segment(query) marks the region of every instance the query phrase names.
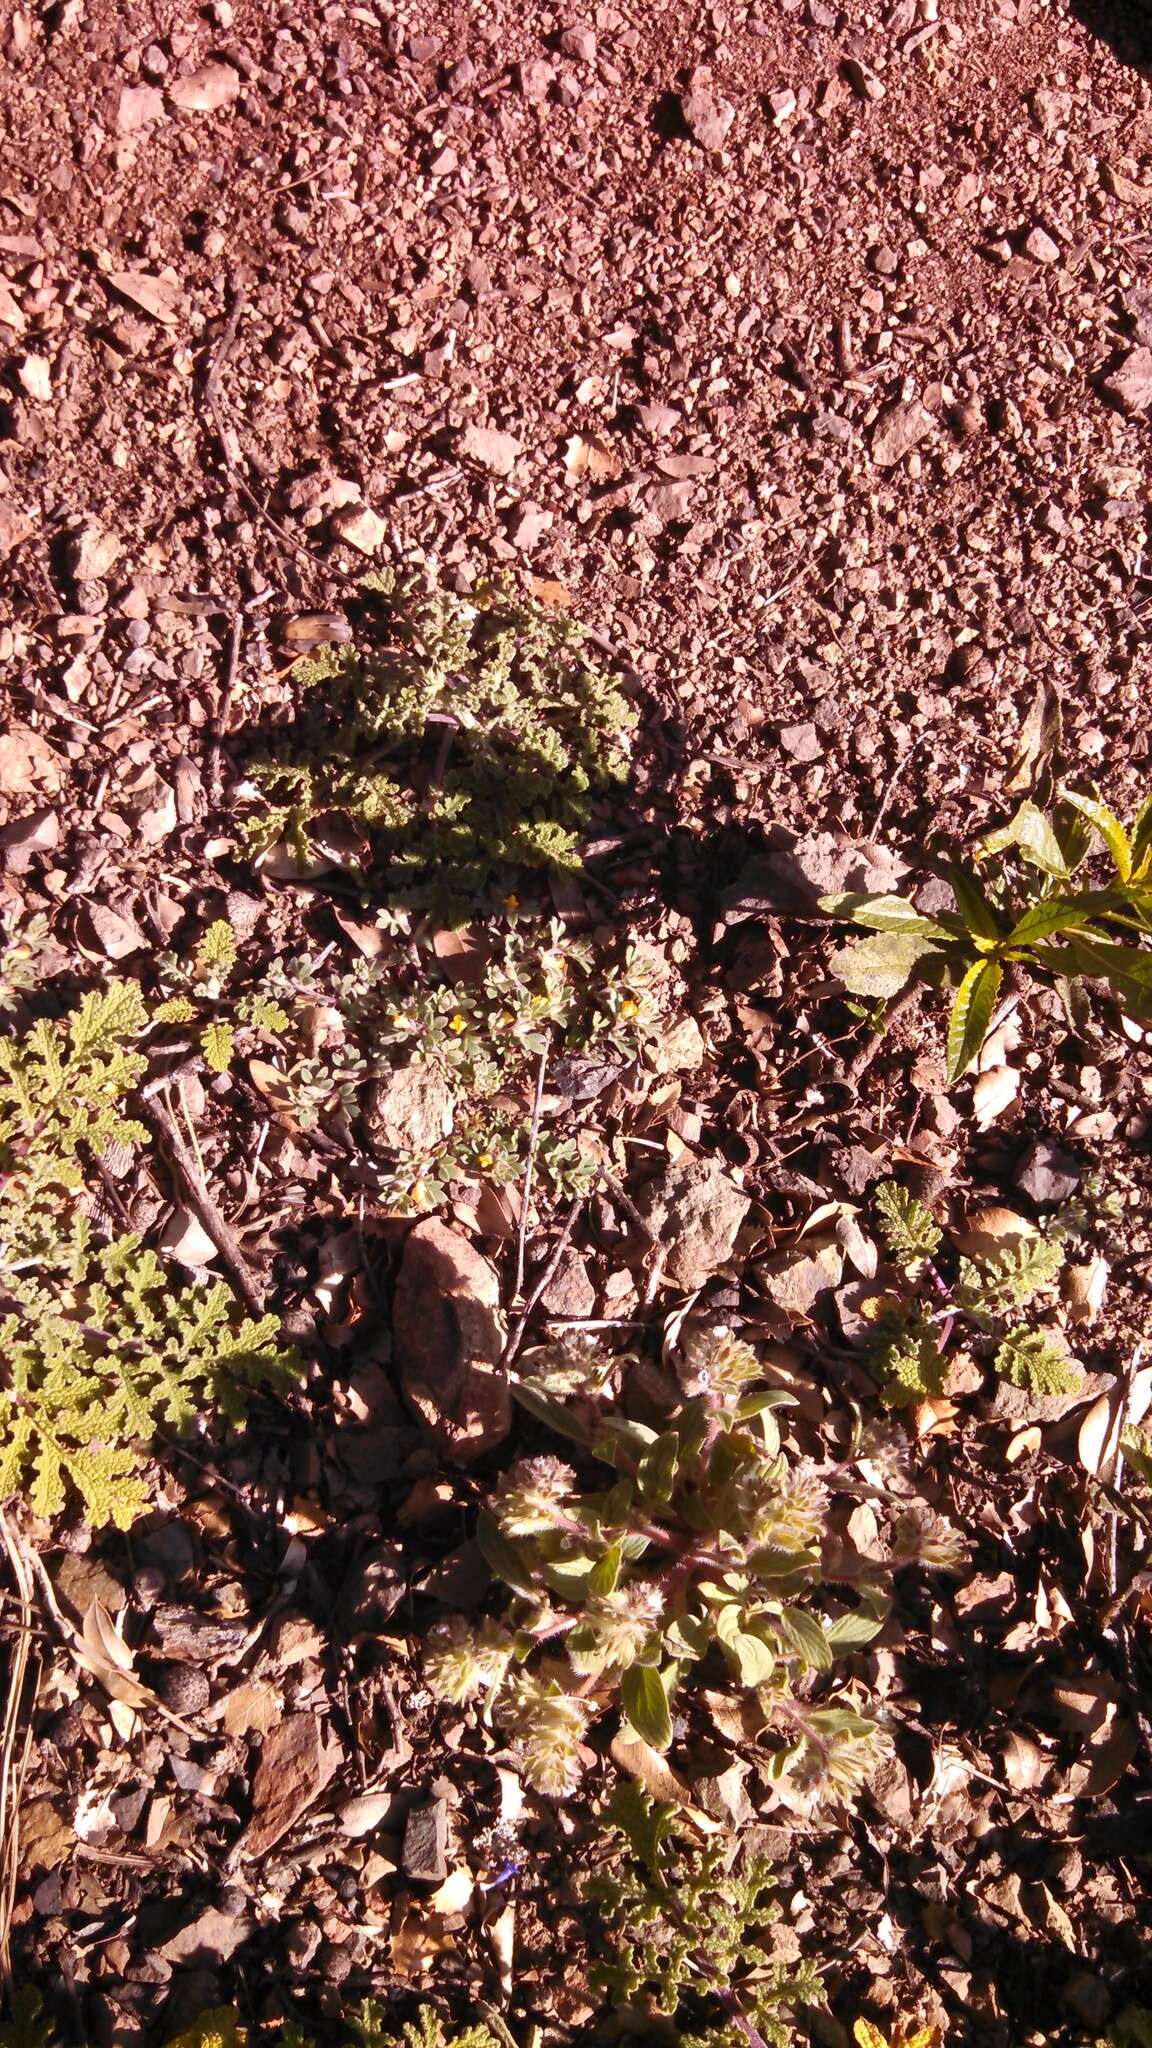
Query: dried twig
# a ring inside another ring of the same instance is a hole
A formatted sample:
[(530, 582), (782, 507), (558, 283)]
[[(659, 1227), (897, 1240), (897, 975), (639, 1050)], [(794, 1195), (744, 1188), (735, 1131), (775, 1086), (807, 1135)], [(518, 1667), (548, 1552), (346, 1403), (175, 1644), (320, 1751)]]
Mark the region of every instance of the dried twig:
[[(31, 1715), (20, 1739), (20, 1722), (26, 1701), (33, 1622), (32, 1584), (25, 1559), (1, 1511), (0, 1533), (19, 1601), (19, 1615), (10, 1636), (10, 1661), (0, 1737), (0, 1984), (11, 1985), (10, 1935), (20, 1861), (19, 1821), (22, 1789), (31, 1750)], [(35, 1698), (39, 1677), (39, 1664), (35, 1668), (30, 1698)]]
[(155, 1099), (142, 1105), (145, 1116), (166, 1153), (190, 1205), (213, 1241), (228, 1268), (245, 1303), (254, 1314), (262, 1314), (264, 1307), (263, 1298), (239, 1239), (210, 1194), (196, 1161), (181, 1135), (168, 1109)]
[(534, 1283), (532, 1290), (506, 1343), (501, 1361), (504, 1370), (508, 1370), (514, 1362), (522, 1346), (529, 1321), (539, 1301), (555, 1276), (586, 1198), (582, 1194), (573, 1199), (550, 1257)]
[(637, 1207), (621, 1181), (606, 1167), (600, 1166), (600, 1178), (617, 1206), (649, 1248), (655, 1246), (659, 1240)]
[(532, 1190), (549, 1048), (545, 1045), (539, 1060), (529, 1135), (528, 1149), (521, 1195), (521, 1210), (519, 1218), (514, 1302), (519, 1302), (523, 1293), (526, 1243), (530, 1220)]
[(244, 620), (238, 609), (232, 621), (223, 682), (218, 705), (212, 724), (207, 760), (207, 772), (210, 800), (218, 806), (221, 798), (222, 772), (222, 746), (230, 727), (234, 688), (239, 669), (243, 640)]

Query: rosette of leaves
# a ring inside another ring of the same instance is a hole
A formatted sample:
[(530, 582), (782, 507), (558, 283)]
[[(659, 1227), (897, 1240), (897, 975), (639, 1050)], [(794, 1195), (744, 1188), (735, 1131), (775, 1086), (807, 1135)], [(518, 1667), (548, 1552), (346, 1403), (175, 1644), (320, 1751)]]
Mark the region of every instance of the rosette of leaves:
[[(1076, 1394), (1083, 1383), (1082, 1371), (1047, 1328), (1017, 1322), (1014, 1314), (1053, 1292), (1065, 1263), (1064, 1232), (1059, 1223), (1045, 1235), (1027, 1236), (957, 1258), (949, 1249), (944, 1228), (923, 1202), (893, 1181), (880, 1183), (873, 1197), (877, 1228), (904, 1279), (903, 1290), (884, 1299), (871, 1358), (885, 1401), (897, 1408), (932, 1399), (944, 1391), (950, 1364), (949, 1344), (958, 1329), (972, 1346), (988, 1357), (1000, 1377), (1039, 1396)], [(937, 1257), (943, 1246), (956, 1277), (946, 1280)]]
[(604, 1866), (584, 1884), (584, 1896), (597, 1907), (603, 1922), (604, 1957), (593, 1965), (592, 1984), (642, 2021), (658, 2013), (678, 2023), (676, 2035), (685, 2048), (786, 2048), (794, 2036), (790, 2013), (822, 2001), (819, 1972), (810, 1964), (776, 1962), (764, 1938), (780, 1914), (772, 1896), (774, 1872), (767, 1858), (753, 1855), (733, 1862), (730, 1842), (714, 1840), (701, 1847), (689, 1846), (676, 1834), (676, 1809), (656, 1802), (632, 1782), (618, 1785), (608, 1806), (603, 1834)]
[[(954, 910), (923, 913), (913, 899), (891, 894), (838, 894), (821, 899), (824, 910), (866, 928), (870, 937), (848, 942), (833, 955), (832, 966), (850, 993), (874, 999), (895, 997), (916, 975), (955, 984), (947, 1046), (949, 1080), (958, 1079), (973, 1062), (987, 1033), (1006, 975), (1028, 973), (1058, 987), (1071, 1014), (1079, 983), (1104, 981), (1125, 1013), (1141, 1021), (1152, 1016), (1152, 795), (1144, 802), (1129, 833), (1100, 798), (1064, 788), (1051, 812), (1026, 799), (1006, 825), (986, 835), (970, 856), (945, 863), (942, 872), (953, 894)], [(1079, 887), (1076, 880), (1095, 839), (1110, 869), (1099, 887)]]
[[(721, 1332), (690, 1337), (683, 1354), (683, 1397), (663, 1430), (561, 1401), (540, 1379), (522, 1381), (515, 1392), (528, 1410), (610, 1469), (604, 1485), (585, 1489), (572, 1466), (550, 1455), (522, 1460), (503, 1475), (477, 1526), (480, 1545), (492, 1570), (517, 1596), (507, 1627), (493, 1621), (476, 1630), (459, 1621), (433, 1633), (425, 1666), (433, 1690), (457, 1702), (478, 1699), (521, 1746), (527, 1776), (540, 1790), (563, 1795), (578, 1782), (580, 1745), (589, 1721), (614, 1704), (636, 1734), (663, 1751), (673, 1741), (673, 1701), (684, 1674), (711, 1654), (723, 1658), (737, 1684), (755, 1693), (789, 1740), (775, 1753), (779, 1768), (844, 1791), (853, 1777), (852, 1756), (875, 1759), (872, 1724), (844, 1706), (810, 1707), (801, 1691), (829, 1672), (837, 1656), (868, 1643), (883, 1623), (889, 1570), (917, 1555), (911, 1538), (899, 1557), (873, 1567), (839, 1549), (833, 1572), (824, 1563), (830, 1490), (817, 1467), (783, 1452), (775, 1411), (790, 1401), (788, 1394), (753, 1386), (761, 1371), (753, 1350)], [(847, 1612), (835, 1601), (835, 1572), (855, 1586), (860, 1604)]]
[(510, 868), (573, 868), (579, 866), (578, 841), (596, 803), (626, 779), (634, 716), (624, 695), (588, 653), (587, 635), (577, 623), (504, 585), (481, 586), (466, 598), (382, 573), (364, 579), (361, 629), (352, 643), (295, 666), (302, 696), (293, 730), (251, 769), (275, 807), (267, 822), (268, 836), (288, 836), (307, 853), (310, 823), (322, 813), (341, 812), (368, 833), (378, 858), (387, 857), (393, 882), (431, 873), (462, 899), (488, 886), (497, 871)]

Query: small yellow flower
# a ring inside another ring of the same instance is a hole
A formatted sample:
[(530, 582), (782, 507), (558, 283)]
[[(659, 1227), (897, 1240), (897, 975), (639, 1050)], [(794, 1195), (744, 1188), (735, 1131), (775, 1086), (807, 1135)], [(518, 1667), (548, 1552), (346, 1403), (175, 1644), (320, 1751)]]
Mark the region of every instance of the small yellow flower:
[(621, 1017), (629, 1019), (636, 1016), (639, 1010), (638, 1003), (633, 998), (625, 998), (621, 1005), (620, 1011)]
[(487, 1169), (491, 1167), (493, 1163), (493, 1159), (492, 1155), (486, 1153), (479, 1155), (477, 1162), (478, 1167), (482, 1169)]
[(420, 1179), (410, 1188), (409, 1199), (418, 1206), (425, 1206), (427, 1202), (427, 1191), (426, 1184)]
[(455, 1012), (449, 1021), (448, 1028), (456, 1034), (462, 1033), (467, 1027), (467, 1018), (460, 1012)]
[(503, 905), (506, 910), (510, 912), (514, 912), (519, 909), (520, 905), (518, 896), (514, 893), (510, 893), (503, 898)]

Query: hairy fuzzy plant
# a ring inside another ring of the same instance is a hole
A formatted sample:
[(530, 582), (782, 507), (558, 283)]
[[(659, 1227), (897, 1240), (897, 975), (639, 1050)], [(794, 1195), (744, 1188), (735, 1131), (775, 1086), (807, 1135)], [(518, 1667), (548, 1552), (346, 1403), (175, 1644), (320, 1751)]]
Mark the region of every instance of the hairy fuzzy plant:
[[(912, 899), (891, 895), (840, 894), (821, 899), (824, 910), (868, 929), (870, 937), (849, 942), (833, 956), (833, 966), (848, 992), (860, 997), (892, 997), (918, 973), (957, 983), (948, 1029), (948, 1074), (953, 1081), (969, 1068), (985, 1038), (1006, 974), (1030, 974), (1059, 988), (1071, 1012), (1080, 981), (1104, 981), (1124, 1011), (1138, 1020), (1152, 1016), (1152, 795), (1145, 800), (1129, 832), (1099, 798), (1064, 788), (1050, 813), (1025, 800), (1005, 826), (986, 835), (974, 852), (944, 865), (956, 910), (923, 914)], [(1111, 869), (1102, 887), (1078, 887), (1076, 877), (1096, 837)]]
[(819, 1973), (812, 1965), (776, 1962), (762, 1939), (780, 1915), (771, 1895), (774, 1874), (768, 1859), (751, 1855), (732, 1867), (732, 1845), (719, 1840), (694, 1848), (676, 1836), (676, 1809), (653, 1801), (630, 1781), (616, 1788), (605, 1815), (603, 1867), (584, 1885), (584, 1896), (597, 1907), (603, 1923), (604, 1958), (594, 1965), (591, 1981), (617, 2005), (644, 2020), (658, 2013), (678, 2022), (677, 2035), (684, 2048), (785, 2048), (794, 2036), (788, 2013), (823, 2001)]
[[(616, 1704), (635, 1733), (663, 1751), (673, 1740), (672, 1704), (682, 1674), (711, 1654), (724, 1658), (736, 1683), (758, 1697), (777, 1743), (771, 1767), (803, 1789), (843, 1797), (856, 1788), (884, 1745), (872, 1723), (843, 1704), (813, 1705), (804, 1695), (840, 1655), (867, 1643), (883, 1623), (892, 1571), (920, 1555), (911, 1530), (890, 1559), (865, 1562), (830, 1537), (830, 1484), (819, 1468), (784, 1454), (774, 1411), (791, 1397), (755, 1386), (761, 1370), (754, 1351), (723, 1332), (695, 1334), (684, 1344), (682, 1399), (660, 1432), (578, 1399), (568, 1405), (553, 1389), (572, 1387), (569, 1372), (545, 1372), (517, 1384), (517, 1397), (530, 1412), (609, 1470), (606, 1484), (588, 1490), (567, 1461), (550, 1455), (522, 1459), (503, 1474), (478, 1523), (479, 1542), (491, 1569), (516, 1595), (507, 1626), (447, 1624), (427, 1641), (426, 1672), (433, 1689), (459, 1703), (475, 1701), (518, 1741), (527, 1777), (540, 1789), (561, 1796), (579, 1780), (581, 1742), (591, 1721)], [(852, 1586), (861, 1604), (847, 1608), (834, 1596)]]
[(145, 1128), (125, 1114), (125, 1098), (142, 1075), (145, 1060), (133, 1048), (147, 1022), (143, 998), (133, 982), (89, 994), (63, 1022), (38, 1021), (23, 1040), (0, 1044), (0, 1500), (26, 1485), (36, 1514), (58, 1513), (74, 1489), (91, 1524), (125, 1527), (151, 1504), (141, 1451), (162, 1430), (189, 1431), (208, 1401), (238, 1418), (247, 1389), (257, 1382), (285, 1383), (291, 1375), (291, 1359), (277, 1347), (275, 1318), (242, 1318), (228, 1286), (170, 1288), (162, 1267), (133, 1235), (100, 1246), (79, 1203), (92, 1162), (113, 1145), (131, 1146), (147, 1137)]
[(936, 1255), (948, 1250), (944, 1228), (922, 1202), (892, 1181), (879, 1184), (874, 1199), (878, 1230), (902, 1274), (902, 1287), (880, 1296), (871, 1359), (885, 1401), (897, 1408), (934, 1398), (944, 1392), (951, 1363), (950, 1342), (957, 1333), (989, 1358), (999, 1376), (1040, 1396), (1074, 1394), (1083, 1383), (1083, 1374), (1050, 1330), (1013, 1321), (1014, 1313), (1053, 1293), (1064, 1265), (1066, 1232), (1061, 1228), (951, 1260), (956, 1272), (951, 1284), (944, 1276)]
[(595, 803), (626, 778), (633, 716), (623, 694), (588, 656), (586, 635), (576, 623), (504, 586), (483, 586), (465, 598), (381, 573), (364, 579), (364, 623), (354, 645), (333, 649), (295, 668), (302, 693), (296, 725), (252, 770), (274, 807), (265, 822), (265, 837), (286, 836), (307, 850), (310, 824), (322, 813), (341, 812), (369, 835), (377, 857), (387, 857), (392, 881), (430, 875), (459, 902), (486, 888), (495, 873), (517, 868), (578, 867), (578, 843)]
[(9, 911), (0, 916), (0, 1012), (14, 1010), (19, 1000), (36, 986), (42, 956), (51, 939), (50, 925), (44, 915), (36, 914), (21, 921), (16, 913)]

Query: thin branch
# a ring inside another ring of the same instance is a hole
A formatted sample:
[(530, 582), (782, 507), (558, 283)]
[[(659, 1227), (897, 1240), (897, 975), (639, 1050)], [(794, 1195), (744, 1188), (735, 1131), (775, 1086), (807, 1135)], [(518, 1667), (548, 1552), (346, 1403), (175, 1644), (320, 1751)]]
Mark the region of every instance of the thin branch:
[(523, 1293), (526, 1243), (531, 1211), (531, 1198), (545, 1082), (548, 1060), (548, 1047), (546, 1043), (539, 1060), (521, 1198), (521, 1212), (519, 1217), (514, 1302), (520, 1302)]
[(145, 1117), (168, 1156), (186, 1198), (226, 1264), (246, 1305), (257, 1316), (264, 1312), (264, 1300), (239, 1239), (210, 1194), (196, 1161), (181, 1135), (168, 1109), (155, 1099), (142, 1105)]
[(508, 1371), (520, 1352), (530, 1317), (557, 1272), (585, 1200), (585, 1196), (579, 1195), (573, 1199), (550, 1257), (537, 1279), (505, 1346), (501, 1361), (502, 1368)]
[(238, 609), (233, 618), (226, 660), (223, 683), (215, 716), (213, 720), (207, 760), (207, 771), (210, 801), (217, 806), (221, 799), (222, 773), (222, 747), (230, 727), (234, 688), (239, 670), (243, 642), (244, 620)]

